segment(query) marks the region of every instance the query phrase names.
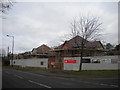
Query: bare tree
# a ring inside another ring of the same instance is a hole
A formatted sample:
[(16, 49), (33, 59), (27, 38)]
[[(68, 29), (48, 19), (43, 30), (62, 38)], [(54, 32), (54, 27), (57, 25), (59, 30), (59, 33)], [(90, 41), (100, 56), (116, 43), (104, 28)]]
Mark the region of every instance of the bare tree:
[(71, 34), (69, 34), (73, 37), (80, 36), (83, 38), (81, 42), (81, 43), (80, 45), (76, 39), (74, 41), (78, 48), (79, 48), (80, 52), (80, 58), (81, 56), (80, 60), (81, 58), (80, 64), (79, 71), (81, 71), (82, 64), (83, 56), (85, 45), (86, 44), (88, 40), (92, 40), (99, 36), (100, 36), (100, 31), (102, 30), (101, 25), (103, 24), (99, 22), (99, 18), (95, 17), (79, 17), (78, 19), (74, 18), (73, 22), (71, 24)]
[[(6, 14), (8, 10), (12, 7), (14, 2), (12, 1), (14, 0), (0, 0), (0, 13), (2, 14)], [(2, 17), (2, 16), (1, 15), (1, 17)]]

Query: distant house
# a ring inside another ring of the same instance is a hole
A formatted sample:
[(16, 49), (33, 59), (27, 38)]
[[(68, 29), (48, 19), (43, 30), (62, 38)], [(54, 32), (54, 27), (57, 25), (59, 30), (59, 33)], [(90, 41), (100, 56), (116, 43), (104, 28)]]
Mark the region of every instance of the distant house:
[(108, 50), (107, 55), (120, 55), (120, 44), (116, 45), (114, 49), (110, 50)]
[(20, 53), (16, 55), (14, 55), (14, 59), (24, 59), (24, 53)]
[(106, 49), (109, 50), (114, 50), (114, 46), (112, 44), (108, 43), (106, 45)]
[(16, 54), (14, 54), (14, 59), (26, 59), (31, 58), (31, 51), (27, 51), (27, 52)]
[(23, 59), (36, 58), (44, 58), (48, 57), (48, 51), (52, 49), (50, 48), (46, 45), (45, 46), (44, 44), (36, 48), (33, 48), (32, 51), (28, 51), (23, 53), (20, 53), (16, 55), (14, 55), (14, 59)]
[(116, 51), (120, 51), (120, 44), (116, 45), (115, 49)]
[(33, 57), (39, 57), (37, 58), (47, 57), (47, 55), (50, 49), (51, 51), (51, 48), (46, 45), (45, 46), (44, 44), (36, 48), (33, 48), (31, 52)]

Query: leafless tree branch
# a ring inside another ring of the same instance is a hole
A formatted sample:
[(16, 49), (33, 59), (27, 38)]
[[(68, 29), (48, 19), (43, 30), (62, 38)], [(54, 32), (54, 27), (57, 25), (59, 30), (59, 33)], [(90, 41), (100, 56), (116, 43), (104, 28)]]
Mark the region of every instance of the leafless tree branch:
[(81, 42), (81, 46), (80, 44), (78, 44), (77, 40), (74, 41), (78, 48), (79, 47), (81, 50), (80, 55), (81, 53), (81, 59), (80, 66), (79, 70), (81, 70), (82, 64), (82, 59), (85, 45), (87, 41), (91, 39), (94, 39), (102, 34), (98, 33), (100, 32), (102, 23), (99, 22), (99, 18), (95, 17), (81, 17), (78, 19), (74, 19), (74, 20), (71, 24), (71, 28), (72, 32), (71, 33), (72, 37), (74, 37), (78, 35), (82, 37), (83, 38)]
[(0, 16), (1, 17), (3, 17), (2, 13), (3, 14), (7, 14), (7, 12), (10, 8), (11, 10), (11, 8), (13, 5), (13, 3), (16, 3), (12, 1), (14, 0), (0, 0), (0, 12), (2, 16)]

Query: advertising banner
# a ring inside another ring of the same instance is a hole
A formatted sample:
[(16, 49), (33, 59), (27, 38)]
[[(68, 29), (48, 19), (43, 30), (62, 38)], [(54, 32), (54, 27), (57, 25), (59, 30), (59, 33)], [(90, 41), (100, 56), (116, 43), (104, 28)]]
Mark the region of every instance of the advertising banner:
[(76, 63), (76, 60), (64, 60), (64, 63)]

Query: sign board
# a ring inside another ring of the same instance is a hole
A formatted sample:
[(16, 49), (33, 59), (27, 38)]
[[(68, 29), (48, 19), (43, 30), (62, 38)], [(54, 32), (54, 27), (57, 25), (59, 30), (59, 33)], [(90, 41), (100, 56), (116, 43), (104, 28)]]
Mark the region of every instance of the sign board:
[(54, 65), (55, 63), (56, 62), (51, 62), (51, 65)]
[(64, 60), (64, 63), (76, 63), (76, 60)]
[(94, 57), (92, 59), (91, 57), (91, 62), (94, 63), (100, 63), (100, 58)]
[(103, 63), (104, 62), (107, 63), (111, 63), (111, 59), (101, 59)]

